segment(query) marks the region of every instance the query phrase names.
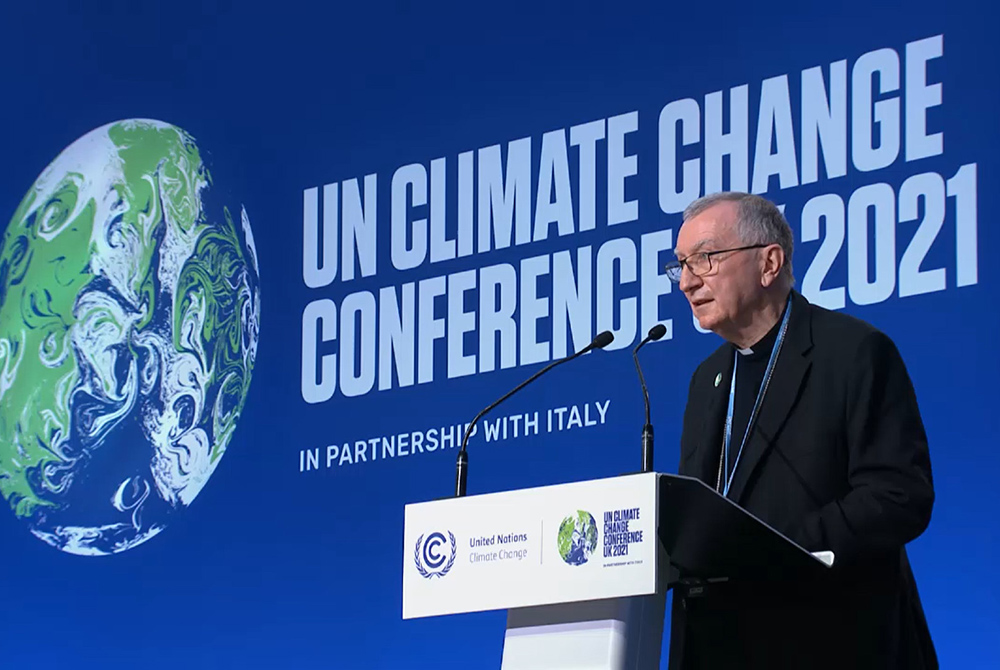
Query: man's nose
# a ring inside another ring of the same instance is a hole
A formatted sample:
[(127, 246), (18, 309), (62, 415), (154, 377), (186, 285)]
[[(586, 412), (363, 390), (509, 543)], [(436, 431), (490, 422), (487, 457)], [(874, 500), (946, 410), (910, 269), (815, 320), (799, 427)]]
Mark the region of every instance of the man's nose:
[(698, 288), (702, 282), (701, 278), (694, 274), (686, 265), (683, 265), (679, 284), (679, 288), (685, 293)]

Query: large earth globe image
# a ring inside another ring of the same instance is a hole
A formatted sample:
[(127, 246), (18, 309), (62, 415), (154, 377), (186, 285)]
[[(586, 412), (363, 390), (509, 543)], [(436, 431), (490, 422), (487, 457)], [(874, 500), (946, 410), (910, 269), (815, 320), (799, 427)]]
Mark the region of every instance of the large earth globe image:
[(60, 153), (33, 183), (8, 224), (0, 248), (0, 492), (14, 514), (41, 540), (63, 551), (80, 555), (108, 555), (131, 549), (160, 533), (203, 489), (229, 446), (245, 403), (256, 356), (259, 321), (259, 267), (247, 212), (214, 202), (212, 177), (193, 138), (181, 128), (156, 120), (132, 119), (108, 124), (85, 134)]

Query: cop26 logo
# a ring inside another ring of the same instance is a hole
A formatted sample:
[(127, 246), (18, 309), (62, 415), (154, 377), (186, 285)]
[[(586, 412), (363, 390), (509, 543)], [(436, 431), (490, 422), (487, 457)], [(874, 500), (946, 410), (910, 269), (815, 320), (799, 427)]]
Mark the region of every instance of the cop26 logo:
[(561, 557), (567, 564), (576, 566), (585, 564), (591, 557), (597, 547), (598, 537), (598, 531), (595, 519), (588, 511), (578, 510), (575, 514), (563, 518), (558, 530), (558, 550)]
[[(454, 534), (448, 530), (448, 542), (442, 532), (434, 532), (427, 536), (426, 542), (422, 534), (417, 540), (414, 551), (414, 561), (418, 572), (425, 578), (442, 577), (448, 574), (453, 567), (457, 553), (457, 543)], [(450, 555), (442, 548), (450, 541)]]

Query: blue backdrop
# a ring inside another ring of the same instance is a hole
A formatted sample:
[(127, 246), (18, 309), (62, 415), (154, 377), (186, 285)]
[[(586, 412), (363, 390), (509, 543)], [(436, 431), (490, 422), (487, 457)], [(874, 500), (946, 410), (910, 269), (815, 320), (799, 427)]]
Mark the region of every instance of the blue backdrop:
[[(642, 351), (654, 412), (657, 470), (673, 472), (689, 374), (720, 340), (696, 329), (684, 297), (663, 276), (685, 203), (709, 189), (752, 189), (782, 204), (795, 233), (797, 286), (812, 300), (867, 319), (896, 339), (912, 375), (929, 434), (937, 495), (931, 526), (909, 551), (943, 667), (998, 667), (999, 593), (992, 573), (998, 559), (995, 335), (1000, 325), (995, 247), (998, 92), (996, 32), (973, 3), (908, 2), (900, 6), (715, 3), (645, 9), (506, 3), (501, 7), (263, 5), (176, 2), (157, 6), (8, 3), (0, 10), (1, 160), (0, 219), (5, 228), (0, 284), (0, 487), (11, 511), (0, 514), (0, 654), (4, 667), (95, 667), (494, 668), (500, 663), (505, 614), (497, 612), (403, 622), (401, 612), (403, 506), (452, 493), (457, 431), (485, 405), (556, 357), (581, 347), (602, 329), (615, 331), (614, 345), (557, 369), (495, 411), (470, 440), (470, 494), (614, 475), (639, 469), (642, 401), (629, 352), (653, 323), (667, 323), (669, 336)], [(523, 416), (537, 413), (538, 428), (525, 434)]]

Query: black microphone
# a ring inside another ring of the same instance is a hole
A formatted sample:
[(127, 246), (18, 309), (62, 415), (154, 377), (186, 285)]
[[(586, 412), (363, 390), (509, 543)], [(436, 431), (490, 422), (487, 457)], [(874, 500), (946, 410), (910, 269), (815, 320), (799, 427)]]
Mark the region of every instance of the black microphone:
[(633, 357), (641, 385), (645, 407), (645, 424), (642, 431), (642, 472), (651, 472), (653, 467), (653, 430), (650, 420), (650, 403), (647, 389), (637, 355), (640, 348), (650, 341), (660, 340), (666, 334), (666, 327), (660, 323), (650, 329), (646, 338), (637, 345), (633, 351)]
[(468, 460), (466, 448), (471, 432), (481, 418), (500, 404), (543, 374), (557, 365), (567, 362), (584, 354), (593, 349), (602, 349), (609, 345), (615, 338), (610, 331), (604, 331), (596, 336), (592, 342), (580, 351), (553, 362), (540, 370), (496, 401), (481, 411), (468, 426), (464, 434), (456, 465), (456, 497), (465, 496), (468, 467)]

